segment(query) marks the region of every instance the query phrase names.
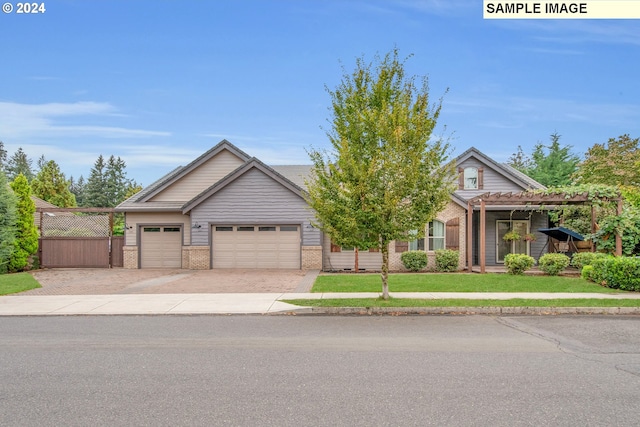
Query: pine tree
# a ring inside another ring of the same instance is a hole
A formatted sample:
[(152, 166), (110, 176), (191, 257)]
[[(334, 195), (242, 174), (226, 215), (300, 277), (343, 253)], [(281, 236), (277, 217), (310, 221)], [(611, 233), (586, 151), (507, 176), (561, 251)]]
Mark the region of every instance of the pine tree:
[(9, 159), (6, 166), (6, 176), (8, 180), (13, 180), (21, 173), (26, 177), (29, 182), (33, 181), (34, 175), (32, 167), (32, 161), (20, 147)]
[(76, 203), (74, 195), (69, 191), (69, 182), (61, 171), (58, 165), (55, 161), (51, 160), (45, 162), (40, 170), (32, 182), (32, 188), (34, 195), (59, 207), (75, 207)]
[(2, 141), (0, 141), (0, 171), (4, 172), (6, 167), (7, 157), (7, 152)]
[(84, 197), (85, 197), (86, 184), (83, 176), (82, 175), (76, 180), (74, 180), (73, 176), (70, 177), (69, 182), (69, 189), (74, 196), (76, 200), (77, 205), (82, 207), (86, 206)]
[(134, 181), (126, 178), (126, 163), (121, 158), (111, 155), (105, 163), (104, 157), (100, 155), (94, 164), (85, 187), (85, 205), (95, 207), (114, 207), (126, 199), (132, 187), (139, 185)]
[(16, 237), (16, 197), (7, 185), (7, 181), (4, 172), (0, 171), (0, 274), (7, 273), (10, 261), (15, 250), (14, 244)]
[(108, 207), (108, 201), (105, 189), (106, 185), (105, 172), (105, 164), (103, 156), (101, 154), (94, 164), (93, 168), (91, 170), (85, 186), (84, 197), (84, 202), (85, 206), (96, 207)]
[(35, 204), (31, 198), (31, 188), (26, 178), (23, 174), (19, 174), (11, 184), (11, 187), (17, 199), (17, 211), (16, 226), (17, 230), (16, 237), (14, 244), (15, 250), (10, 260), (9, 271), (22, 271), (28, 266), (30, 256), (36, 253), (38, 249), (38, 232), (34, 222)]

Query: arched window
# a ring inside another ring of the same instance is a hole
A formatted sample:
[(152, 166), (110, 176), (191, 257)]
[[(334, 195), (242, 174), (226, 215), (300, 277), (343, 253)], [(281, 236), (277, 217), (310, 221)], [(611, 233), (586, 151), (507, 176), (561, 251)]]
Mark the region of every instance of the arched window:
[(468, 167), (464, 169), (464, 189), (478, 189), (478, 169), (474, 167)]
[(445, 249), (445, 225), (443, 222), (436, 220), (429, 222), (428, 231), (428, 250), (433, 251), (441, 249)]

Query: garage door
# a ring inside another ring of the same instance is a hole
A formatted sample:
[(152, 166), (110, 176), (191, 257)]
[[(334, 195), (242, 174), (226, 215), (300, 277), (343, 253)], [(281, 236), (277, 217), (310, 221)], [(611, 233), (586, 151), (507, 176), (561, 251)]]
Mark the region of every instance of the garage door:
[(300, 269), (300, 225), (258, 225), (226, 226), (212, 226), (212, 244), (213, 268), (267, 268)]
[(181, 227), (175, 226), (148, 226), (141, 229), (141, 268), (181, 268), (182, 264), (182, 234)]

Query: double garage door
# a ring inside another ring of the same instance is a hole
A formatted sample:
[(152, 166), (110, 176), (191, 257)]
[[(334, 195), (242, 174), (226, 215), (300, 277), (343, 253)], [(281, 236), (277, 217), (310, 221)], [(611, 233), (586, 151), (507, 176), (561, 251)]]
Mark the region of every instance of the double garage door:
[(300, 232), (300, 225), (214, 225), (212, 229), (212, 254), (213, 268), (260, 268), (299, 269), (301, 253)]

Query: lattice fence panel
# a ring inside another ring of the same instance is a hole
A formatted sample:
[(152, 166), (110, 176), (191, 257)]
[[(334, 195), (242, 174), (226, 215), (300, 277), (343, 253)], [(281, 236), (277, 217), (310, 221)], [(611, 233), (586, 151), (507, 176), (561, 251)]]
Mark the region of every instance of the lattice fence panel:
[(102, 214), (80, 215), (65, 212), (59, 213), (54, 213), (44, 212), (42, 218), (42, 237), (108, 237), (110, 233), (109, 215)]

